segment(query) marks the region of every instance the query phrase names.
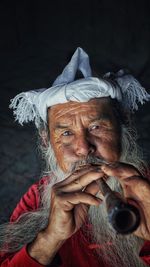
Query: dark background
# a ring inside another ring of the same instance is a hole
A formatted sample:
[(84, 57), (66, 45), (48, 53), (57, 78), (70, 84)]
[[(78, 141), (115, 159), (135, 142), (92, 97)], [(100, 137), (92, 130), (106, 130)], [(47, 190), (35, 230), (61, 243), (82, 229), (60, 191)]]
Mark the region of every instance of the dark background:
[[(15, 1), (1, 0), (0, 5), (0, 99), (0, 222), (7, 220), (20, 197), (35, 180), (39, 179), (41, 166), (38, 154), (36, 134), (32, 125), (22, 127), (15, 123), (12, 115), (12, 111), (8, 109), (9, 100), (19, 92), (42, 87), (49, 87), (53, 81), (60, 73), (70, 58), (75, 49), (79, 46), (86, 50), (90, 57), (91, 65), (97, 73), (102, 74), (108, 71), (116, 71), (122, 68), (128, 68), (149, 92), (150, 84), (150, 0), (144, 1), (132, 0), (128, 1), (88, 0), (69, 0), (65, 1), (57, 0), (40, 0)], [(145, 157), (149, 160), (150, 152), (150, 141), (149, 137), (150, 131), (150, 108), (148, 102), (144, 107), (142, 107), (135, 117), (139, 135), (138, 140), (139, 144), (143, 147)]]

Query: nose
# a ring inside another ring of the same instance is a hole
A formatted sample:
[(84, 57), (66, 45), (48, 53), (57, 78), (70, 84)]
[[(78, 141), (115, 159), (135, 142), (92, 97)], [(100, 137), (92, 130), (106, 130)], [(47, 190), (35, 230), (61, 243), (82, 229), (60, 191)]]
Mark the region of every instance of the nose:
[(90, 154), (94, 153), (95, 151), (95, 147), (90, 141), (87, 137), (83, 136), (80, 135), (75, 142), (75, 152), (77, 156), (84, 157), (82, 156), (86, 157)]

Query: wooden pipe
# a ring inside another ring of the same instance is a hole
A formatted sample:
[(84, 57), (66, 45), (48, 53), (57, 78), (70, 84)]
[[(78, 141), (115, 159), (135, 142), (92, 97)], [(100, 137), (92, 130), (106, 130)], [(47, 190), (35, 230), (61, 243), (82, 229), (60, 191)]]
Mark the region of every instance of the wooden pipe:
[(140, 215), (139, 211), (135, 206), (128, 203), (126, 201), (118, 192), (112, 191), (110, 187), (108, 185), (103, 178), (100, 178), (98, 182), (101, 192), (104, 196), (104, 200), (106, 207), (108, 215), (108, 219), (113, 228), (119, 233), (122, 234), (128, 234), (133, 232), (136, 230), (140, 223)]

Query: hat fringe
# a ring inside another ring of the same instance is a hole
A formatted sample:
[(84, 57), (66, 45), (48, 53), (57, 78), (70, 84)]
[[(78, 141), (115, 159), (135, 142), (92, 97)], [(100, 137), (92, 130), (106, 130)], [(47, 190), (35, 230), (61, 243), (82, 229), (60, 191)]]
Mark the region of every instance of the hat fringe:
[(25, 123), (36, 120), (35, 121), (36, 124), (38, 120), (39, 122), (39, 118), (38, 111), (35, 106), (32, 102), (30, 102), (25, 93), (21, 93), (12, 99), (11, 100), (11, 105), (10, 103), (9, 108), (13, 109), (13, 113), (15, 117), (15, 121), (18, 121), (22, 126), (24, 122)]
[(131, 75), (127, 74), (129, 75), (124, 75), (126, 76), (116, 78), (117, 83), (120, 85), (122, 91), (123, 101), (123, 106), (133, 112), (134, 110), (138, 110), (138, 103), (140, 103), (143, 105), (145, 102), (150, 100), (150, 96), (137, 80)]

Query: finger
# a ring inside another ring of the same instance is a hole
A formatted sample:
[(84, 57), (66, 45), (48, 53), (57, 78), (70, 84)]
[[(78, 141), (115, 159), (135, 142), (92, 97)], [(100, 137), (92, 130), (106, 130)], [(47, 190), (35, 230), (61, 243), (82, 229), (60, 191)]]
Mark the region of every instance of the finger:
[(84, 192), (77, 192), (75, 193), (61, 194), (60, 198), (60, 202), (62, 207), (64, 211), (68, 211), (74, 208), (76, 205), (81, 204), (90, 205), (99, 206), (99, 205), (101, 202), (102, 201), (98, 198), (88, 193)]
[(131, 176), (124, 179), (124, 183), (128, 185), (130, 185), (131, 184), (136, 186), (137, 185), (140, 183), (142, 183), (149, 186), (150, 185), (150, 181), (146, 178), (142, 176), (133, 175), (135, 176)]
[(56, 184), (55, 185), (59, 187), (62, 186), (63, 186), (70, 183), (79, 177), (93, 170), (97, 170), (96, 171), (100, 170), (100, 167), (96, 166), (95, 166), (87, 165), (89, 166), (85, 166), (82, 168), (77, 170), (70, 175), (64, 180)]
[(85, 189), (84, 192), (89, 193), (93, 195), (96, 195), (99, 191), (99, 187), (97, 183), (95, 182), (97, 181), (95, 181), (91, 182)]
[(102, 165), (101, 168), (103, 172), (109, 176), (114, 176), (123, 180), (124, 179), (128, 177), (135, 176), (140, 176), (140, 174), (138, 170), (133, 166), (128, 164), (122, 163), (118, 163), (114, 165)]
[(150, 193), (150, 183), (149, 181), (138, 176), (131, 176), (133, 177), (126, 178), (124, 181), (125, 194), (130, 197), (130, 196), (135, 199), (139, 201), (142, 201), (146, 203), (150, 203), (150, 197), (149, 199)]
[(66, 185), (59, 187), (59, 191), (60, 190), (63, 192), (72, 192), (80, 190), (82, 190), (88, 185), (94, 181), (98, 179), (104, 175), (104, 173), (103, 172), (99, 170), (94, 170), (96, 171), (91, 171), (77, 178), (70, 183)]
[(104, 197), (100, 190), (100, 188), (98, 182), (99, 181), (93, 181), (92, 183), (88, 185), (84, 191), (84, 192), (91, 193), (89, 194), (95, 195), (103, 201), (104, 199)]

